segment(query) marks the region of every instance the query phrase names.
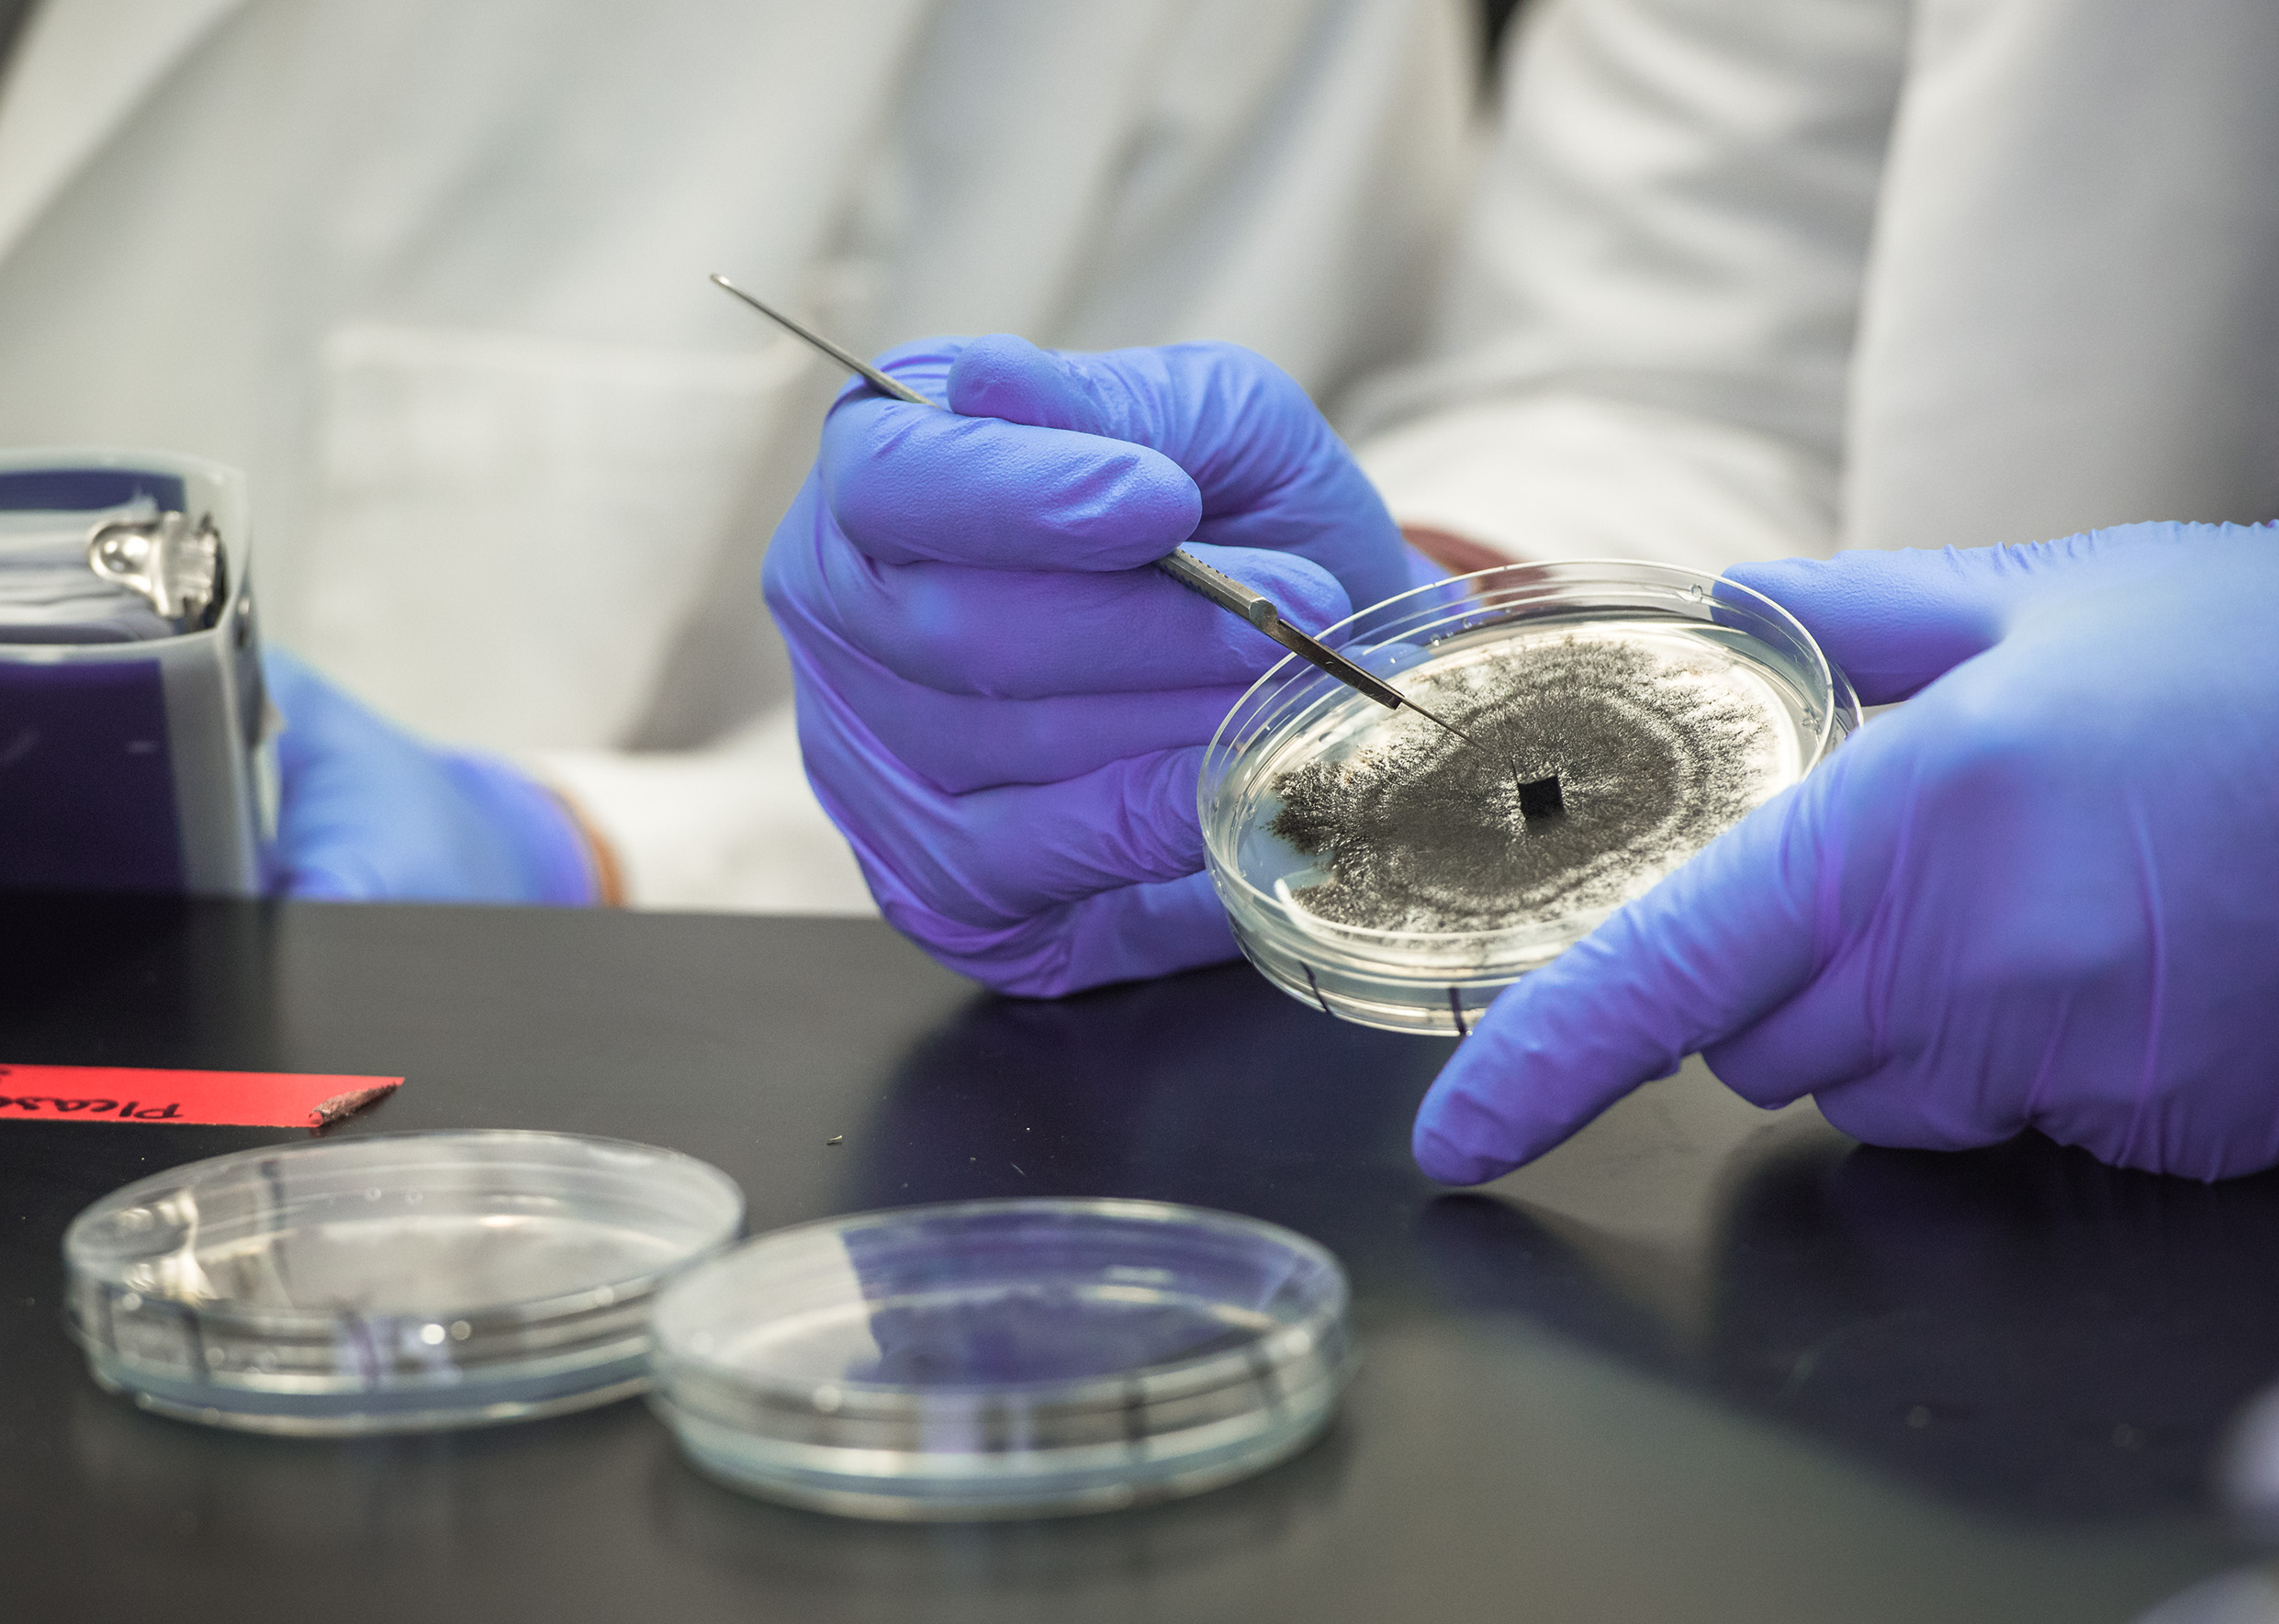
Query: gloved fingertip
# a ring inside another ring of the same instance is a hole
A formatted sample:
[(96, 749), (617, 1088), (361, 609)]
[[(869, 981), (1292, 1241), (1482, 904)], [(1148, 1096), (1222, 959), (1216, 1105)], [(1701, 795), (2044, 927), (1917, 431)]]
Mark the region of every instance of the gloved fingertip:
[(1724, 579), (1767, 596), (1796, 618), (1852, 681), (1864, 703), (1876, 704), (1903, 700), (1950, 669), (2000, 642), (2008, 615), (2032, 579), (2031, 548), (1852, 549), (1824, 559), (1800, 558), (1733, 566)]
[(1524, 1125), (1511, 1121), (1512, 1085), (1518, 1081), (1512, 1058), (1491, 1036), (1485, 1041), (1476, 1034), (1457, 1049), (1420, 1105), (1412, 1132), (1411, 1149), (1420, 1168), (1437, 1182), (1453, 1185), (1476, 1184), (1494, 1179), (1528, 1160), (1535, 1151)]
[(1132, 566), (1153, 560), (1192, 535), (1203, 517), (1202, 492), (1193, 478), (1172, 459), (1152, 448), (1133, 444), (1128, 460), (1111, 480), (1104, 476), (1095, 503), (1117, 518), (1121, 553), (1129, 554)]
[[(946, 392), (948, 373), (970, 341), (961, 335), (932, 335), (891, 348), (873, 357), (876, 368), (932, 399), (941, 399)], [(833, 410), (855, 398), (879, 398), (872, 386), (859, 376), (849, 377), (834, 404)]]
[(1285, 583), (1284, 603), (1299, 624), (1323, 628), (1342, 622), (1352, 615), (1354, 608), (1343, 584), (1325, 567), (1295, 554), (1278, 555)]
[(1342, 583), (1327, 567), (1299, 554), (1264, 548), (1218, 545), (1189, 540), (1188, 549), (1194, 555), (1230, 577), (1274, 599), (1286, 622), (1312, 633), (1348, 619), (1353, 612), (1351, 599)]
[(1446, 1137), (1420, 1118), (1412, 1136), (1412, 1154), (1420, 1169), (1437, 1183), (1452, 1186), (1469, 1186), (1488, 1182), (1520, 1165), (1518, 1161), (1481, 1154), (1477, 1149)]
[(1093, 433), (1102, 432), (1100, 414), (1081, 379), (1060, 357), (1014, 334), (992, 334), (971, 341), (959, 354), (949, 374), (948, 391), (949, 409), (962, 416), (992, 417), (1016, 423)]
[(1783, 594), (1809, 582), (1812, 572), (1823, 566), (1823, 561), (1810, 558), (1788, 558), (1779, 560), (1751, 562), (1731, 566), (1723, 571), (1723, 578), (1778, 602), (1783, 601)]

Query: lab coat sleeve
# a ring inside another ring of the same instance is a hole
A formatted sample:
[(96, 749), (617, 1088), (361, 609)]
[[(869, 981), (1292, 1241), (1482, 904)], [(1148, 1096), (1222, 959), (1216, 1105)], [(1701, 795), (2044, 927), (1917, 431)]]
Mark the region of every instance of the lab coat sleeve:
[(1507, 56), (1501, 127), (1473, 201), (1446, 313), (1429, 362), (1377, 380), (1354, 396), (1343, 420), (1399, 519), (1470, 536), (1519, 557), (1641, 556), (1713, 568), (1746, 558), (1829, 551), (1835, 544), (1846, 386), (1882, 163), (1904, 63), (1908, 6), (1887, 0), (1543, 0)]
[(780, 707), (720, 744), (703, 749), (654, 752), (567, 749), (523, 753), (520, 762), (538, 778), (568, 798), (616, 861), (627, 902), (646, 908), (814, 914), (867, 914), (875, 911), (852, 854), (807, 787), (791, 709)]

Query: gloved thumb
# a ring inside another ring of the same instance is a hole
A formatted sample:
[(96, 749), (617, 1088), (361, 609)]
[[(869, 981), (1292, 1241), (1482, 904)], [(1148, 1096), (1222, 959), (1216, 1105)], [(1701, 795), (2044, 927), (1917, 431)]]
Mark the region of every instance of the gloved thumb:
[(1081, 370), (1071, 362), (1016, 335), (997, 333), (969, 340), (952, 364), (948, 382), (949, 409), (960, 416), (994, 418), (1012, 422), (1121, 439), (1135, 439), (1126, 414), (1116, 410)]
[(970, 339), (958, 353), (948, 376), (948, 405), (958, 415), (1078, 432), (1149, 447), (1171, 459), (1203, 488), (1207, 511), (1255, 503), (1295, 484), (1324, 480), (1353, 505), (1382, 507), (1305, 392), (1288, 375), (1254, 352), (1226, 343), (1191, 343), (1093, 353), (1055, 353), (1007, 333)]
[(2010, 615), (2035, 581), (2033, 548), (1948, 549), (1937, 551), (1848, 551), (1827, 560), (1796, 559), (1733, 567), (1727, 577), (1773, 599), (1803, 623), (1833, 663), (1844, 669), (1866, 704), (1890, 703), (1908, 698), (1952, 667), (1999, 643)]
[(1427, 1174), (1448, 1184), (1490, 1180), (1556, 1146), (1634, 1087), (1674, 1071), (1686, 1056), (1755, 1023), (1804, 987), (1814, 969), (1824, 812), (1846, 759), (1839, 755), (1824, 768), (1760, 808), (1647, 893), (1617, 912), (1590, 935), (1502, 992), (1442, 1072), (1420, 1109), (1413, 1135), (1413, 1153)]
[(2132, 567), (2157, 568), (2170, 550), (2192, 543), (2185, 532), (2207, 528), (2150, 522), (2096, 531), (2038, 543), (1967, 549), (1846, 551), (1828, 560), (1794, 559), (1735, 566), (1726, 577), (1774, 599), (1802, 622), (1869, 705), (1907, 699), (1951, 668), (1998, 644), (2019, 611), (2050, 596)]
[(1229, 343), (1190, 343), (1097, 353), (1054, 353), (1012, 335), (997, 334), (968, 341), (949, 369), (948, 401), (954, 413), (1131, 442), (1166, 457), (1196, 484), (1202, 511), (1193, 538), (1208, 544), (1268, 549), (1304, 555), (1334, 576), (1354, 605), (1372, 604), (1410, 588), (1409, 554), (1380, 498), (1297, 380), (1260, 354)]

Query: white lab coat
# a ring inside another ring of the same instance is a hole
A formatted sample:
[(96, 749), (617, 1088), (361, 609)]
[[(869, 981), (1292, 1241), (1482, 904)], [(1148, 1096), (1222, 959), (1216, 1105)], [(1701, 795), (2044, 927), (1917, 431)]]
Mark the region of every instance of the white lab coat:
[(1437, 362), (1375, 386), (1357, 410), (1367, 464), (1399, 515), (1532, 556), (1650, 555), (1701, 566), (1837, 547), (1981, 545), (2152, 518), (2254, 521), (2279, 516), (2279, 11), (2272, 0), (1543, 0), (1507, 65), (1505, 129), (1478, 196)]
[(836, 374), (704, 282), (724, 269), (867, 350), (935, 331), (1018, 330), (1047, 343), (1095, 347), (1210, 336), (1252, 344), (1322, 391), (1413, 345), (1464, 192), (1470, 36), (1456, 0), (49, 0), (32, 16), (0, 97), (0, 444), (152, 443), (216, 457), (251, 471), (265, 630), (399, 720), (442, 739), (519, 752), (572, 790), (621, 851), (637, 900), (665, 905), (841, 910), (868, 907), (855, 868), (806, 792), (757, 577), (767, 533), (805, 468)]

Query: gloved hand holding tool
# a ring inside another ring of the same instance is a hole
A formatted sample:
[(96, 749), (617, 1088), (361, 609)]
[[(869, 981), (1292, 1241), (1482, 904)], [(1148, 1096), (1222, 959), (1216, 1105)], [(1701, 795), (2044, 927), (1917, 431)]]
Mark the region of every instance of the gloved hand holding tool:
[(1919, 696), (1863, 731), (1812, 776), (1764, 806), (1558, 959), (1505, 991), (1442, 1074), (1419, 1114), (1414, 1148), (1425, 1170), (1449, 1183), (1488, 1180), (1560, 1143), (1616, 1099), (1699, 1050), (1728, 1087), (1768, 1108), (1810, 1094), (1836, 1126), (1880, 1146), (1959, 1148), (1996, 1142), (2030, 1126), (2119, 1164), (2215, 1179), (2279, 1161), (2279, 646), (2270, 607), (2279, 594), (2279, 537), (2269, 528), (2146, 523), (2036, 545), (1960, 552), (1858, 553), (1731, 571), (1797, 614), (1871, 704)]
[(853, 384), (826, 420), (819, 465), (774, 535), (766, 569), (768, 598), (792, 654), (803, 756), (819, 797), (852, 845), (885, 916), (942, 962), (1003, 991), (1044, 996), (1232, 958), (1237, 951), (1204, 868), (1195, 791), (1204, 746), (1241, 690), (1285, 651), (1151, 566), (1178, 545), (1268, 597), (1308, 633), (1437, 574), (1408, 548), (1367, 480), (1297, 384), (1254, 353), (1218, 343), (1065, 355), (999, 336), (926, 341), (888, 356), (885, 370), (950, 409), (912, 405)]
[(586, 838), (562, 801), (500, 759), (478, 754), (437, 749), (397, 728), (281, 650), (264, 650), (264, 668), (270, 697), (286, 722), (277, 744), (282, 790), (276, 846), (279, 887), (286, 895), (320, 900), (473, 902), (581, 904), (599, 901), (599, 879)]

